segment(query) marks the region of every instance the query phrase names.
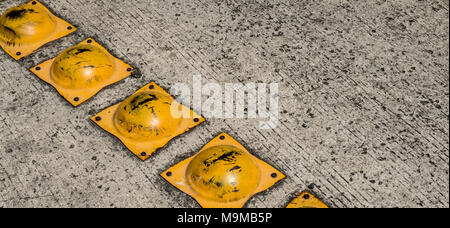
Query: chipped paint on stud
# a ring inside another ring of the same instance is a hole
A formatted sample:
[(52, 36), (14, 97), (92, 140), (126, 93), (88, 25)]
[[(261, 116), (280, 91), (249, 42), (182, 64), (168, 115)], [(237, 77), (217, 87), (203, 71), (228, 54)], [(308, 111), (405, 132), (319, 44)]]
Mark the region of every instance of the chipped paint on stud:
[(328, 208), (328, 206), (321, 201), (308, 191), (304, 191), (286, 207), (289, 208)]
[(0, 46), (12, 57), (17, 60), (29, 55), (36, 50), (45, 44), (65, 36), (77, 30), (76, 28), (68, 23), (52, 14), (46, 7), (37, 1), (32, 1), (27, 4), (17, 6), (7, 10), (0, 18)]
[(176, 118), (172, 116), (171, 109), (172, 104), (180, 106), (180, 110), (186, 107), (174, 100), (171, 95), (161, 88), (156, 83), (152, 82), (139, 90), (124, 101), (109, 108), (90, 118), (103, 129), (120, 139), (127, 148), (134, 154), (142, 160), (148, 159), (156, 150), (165, 146), (171, 139), (184, 133), (206, 120), (202, 117), (190, 109), (190, 117), (184, 117)]
[(94, 88), (108, 80), (114, 75), (114, 61), (101, 49), (93, 45), (85, 44), (81, 44), (68, 49), (61, 53), (54, 61), (51, 68), (51, 77), (53, 81), (63, 87), (73, 89), (77, 89)]
[(51, 85), (68, 101), (74, 106), (77, 106), (89, 99), (105, 87), (115, 83), (131, 75), (132, 67), (111, 55), (107, 50), (91, 38), (89, 38), (77, 45), (67, 49), (61, 53), (56, 57), (30, 69), (37, 76)]
[[(191, 196), (204, 208), (238, 208), (243, 207), (248, 200), (256, 194), (266, 190), (281, 180), (285, 178), (283, 174), (251, 154), (239, 143), (226, 133), (223, 133), (215, 138), (204, 147), (197, 154), (190, 158), (183, 161), (161, 174), (164, 179), (182, 191)], [(166, 174), (171, 172), (171, 176)]]
[(261, 175), (258, 167), (250, 157), (243, 151), (235, 147), (227, 145), (212, 147), (199, 154), (192, 160), (187, 168), (187, 182), (192, 189), (204, 198), (215, 201), (224, 203), (237, 201), (253, 193), (257, 186)]
[(171, 114), (171, 105), (173, 100), (171, 97), (156, 91), (143, 91), (145, 92), (137, 93), (130, 97), (121, 104), (114, 119), (115, 125), (119, 132), (126, 137), (138, 140), (142, 139), (143, 140), (150, 138), (159, 140), (164, 138), (175, 132), (180, 125), (183, 119), (181, 118), (174, 118)]

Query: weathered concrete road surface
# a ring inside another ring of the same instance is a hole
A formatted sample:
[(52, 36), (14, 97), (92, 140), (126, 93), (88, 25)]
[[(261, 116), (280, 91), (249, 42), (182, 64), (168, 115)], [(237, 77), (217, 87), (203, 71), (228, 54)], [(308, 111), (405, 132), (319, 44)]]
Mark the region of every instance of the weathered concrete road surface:
[[(445, 0), (379, 0), (375, 1), (337, 0), (247, 0), (185, 0), (181, 1), (143, 0), (42, 0), (45, 5), (79, 29), (76, 33), (47, 45), (31, 56), (17, 62), (0, 51), (0, 207), (199, 207), (195, 201), (173, 187), (159, 176), (161, 172), (196, 153), (203, 145), (222, 132), (228, 132), (257, 156), (285, 173), (287, 178), (269, 190), (252, 198), (245, 207), (284, 207), (302, 190), (308, 189), (332, 207), (449, 207), (449, 3)], [(166, 89), (179, 82), (191, 84), (194, 74), (202, 74), (204, 82), (279, 82), (280, 124), (275, 130), (262, 130), (257, 127), (258, 120), (226, 119), (213, 119), (176, 139), (145, 162), (140, 161), (125, 148), (122, 143), (88, 120), (92, 115), (122, 100), (150, 81), (155, 81)], [(61, 51), (92, 36), (115, 54), (138, 69), (134, 76), (107, 88), (78, 108), (74, 108), (50, 86), (33, 75), (27, 69), (57, 55)], [(0, 4), (1, 11), (27, 1), (21, 0), (2, 0)]]

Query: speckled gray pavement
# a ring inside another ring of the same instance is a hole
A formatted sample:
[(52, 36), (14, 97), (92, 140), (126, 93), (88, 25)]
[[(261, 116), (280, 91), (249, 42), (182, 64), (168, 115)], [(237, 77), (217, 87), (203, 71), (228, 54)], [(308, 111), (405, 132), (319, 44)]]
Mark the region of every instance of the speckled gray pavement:
[[(308, 189), (332, 207), (449, 207), (449, 2), (445, 0), (328, 0), (324, 1), (308, 0), (185, 0), (181, 1), (143, 0), (42, 0), (52, 11), (80, 29), (74, 34), (47, 45), (31, 56), (16, 62), (1, 50), (0, 55), (0, 207), (200, 207), (195, 201), (163, 180), (159, 174), (173, 165), (191, 156), (221, 132), (228, 132), (253, 153), (286, 174), (287, 178), (272, 188), (252, 198), (245, 206), (251, 208), (284, 207), (301, 191)], [(154, 81), (166, 89), (179, 82), (191, 83), (194, 74), (201, 74), (205, 82), (280, 82), (280, 125), (274, 130), (257, 129), (258, 120), (214, 119), (175, 139), (144, 163), (125, 149), (121, 142), (101, 129), (89, 120), (92, 115), (122, 100), (147, 83)], [(50, 86), (33, 75), (28, 68), (55, 56), (61, 51), (89, 37), (94, 37), (114, 54), (137, 68), (133, 76), (107, 88), (77, 108), (73, 108)], [(1, 11), (27, 1), (21, 0), (2, 0), (0, 4)]]

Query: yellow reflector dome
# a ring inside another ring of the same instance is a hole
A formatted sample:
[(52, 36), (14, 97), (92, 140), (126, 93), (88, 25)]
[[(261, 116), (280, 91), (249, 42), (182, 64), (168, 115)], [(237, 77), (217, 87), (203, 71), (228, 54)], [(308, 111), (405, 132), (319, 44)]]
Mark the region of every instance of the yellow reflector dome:
[(177, 164), (160, 175), (174, 186), (192, 197), (204, 208), (241, 208), (253, 195), (266, 190), (285, 177), (282, 173), (263, 161), (257, 158), (250, 153), (238, 142), (226, 133), (222, 133), (203, 147), (197, 154)]
[(134, 95), (125, 100), (120, 106), (115, 116), (115, 124), (118, 130), (126, 137), (137, 139), (146, 139), (150, 138), (155, 139), (163, 138), (175, 132), (182, 120), (182, 118), (174, 118), (171, 114), (171, 106), (173, 99), (167, 95), (154, 91), (146, 91)]
[(258, 166), (252, 160), (247, 153), (233, 146), (216, 146), (208, 149), (200, 153), (192, 160), (187, 169), (187, 179), (192, 189), (204, 197), (211, 200), (219, 202), (233, 202), (252, 195), (258, 185), (260, 177), (260, 171)]
[(95, 46), (82, 44), (68, 49), (61, 53), (55, 60), (52, 65), (52, 79), (58, 84), (64, 87), (73, 89), (88, 88), (92, 88), (107, 81), (114, 74), (114, 64), (111, 58), (101, 49)]
[(42, 46), (50, 42), (65, 36), (77, 30), (76, 28), (70, 24), (52, 14), (46, 7), (36, 0), (33, 0), (26, 4), (14, 7), (7, 10), (0, 16), (0, 45), (3, 50), (16, 60), (18, 60), (29, 55)]
[(45, 38), (55, 30), (55, 22), (49, 14), (42, 8), (35, 5), (28, 4), (11, 8), (4, 13), (0, 18), (0, 39), (4, 42), (13, 45), (36, 43)]
[(77, 45), (67, 49), (61, 53), (55, 58), (46, 61), (30, 69), (38, 77), (51, 85), (68, 101), (74, 106), (78, 106), (92, 97), (102, 89), (107, 86), (115, 83), (131, 75), (133, 68), (119, 59), (113, 56), (102, 46), (93, 39), (89, 38)]
[[(196, 126), (205, 121), (205, 119), (193, 111), (174, 100), (170, 94), (153, 82), (152, 82), (137, 91), (127, 99), (120, 103), (112, 106), (104, 110), (90, 119), (103, 129), (120, 139), (127, 148), (134, 154), (142, 160), (147, 160), (156, 150), (165, 146), (171, 139), (184, 133)], [(184, 115), (176, 116), (183, 110), (187, 110), (189, 115)], [(176, 112), (174, 116), (171, 111)]]

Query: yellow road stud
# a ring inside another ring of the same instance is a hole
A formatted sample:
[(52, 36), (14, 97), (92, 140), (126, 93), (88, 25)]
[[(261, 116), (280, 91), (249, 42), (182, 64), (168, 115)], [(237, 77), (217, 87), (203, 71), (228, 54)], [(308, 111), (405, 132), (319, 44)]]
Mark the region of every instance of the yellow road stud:
[[(113, 106), (103, 111), (90, 119), (108, 132), (120, 139), (129, 150), (138, 157), (143, 160), (148, 159), (156, 150), (165, 146), (171, 139), (184, 133), (196, 126), (205, 121), (205, 119), (191, 110), (174, 100), (171, 95), (158, 86), (156, 83), (152, 82), (139, 90), (127, 99), (121, 103)], [(188, 110), (188, 113), (182, 113)]]
[(256, 194), (266, 190), (279, 181), (285, 178), (283, 174), (251, 154), (239, 143), (227, 134), (223, 133), (209, 143), (196, 155), (178, 164), (161, 174), (161, 176), (174, 186), (192, 197), (204, 208), (242, 208), (250, 198)]
[(89, 99), (105, 87), (115, 83), (131, 75), (133, 68), (127, 64), (111, 55), (107, 50), (90, 38), (81, 43), (64, 51), (56, 57), (30, 69), (37, 76), (51, 85), (68, 101), (74, 106), (77, 106)]
[(286, 207), (289, 208), (328, 208), (328, 206), (321, 201), (312, 194), (306, 191), (304, 191)]
[(18, 60), (29, 55), (45, 44), (58, 39), (76, 31), (76, 28), (68, 23), (52, 14), (46, 7), (37, 1), (32, 1), (27, 4), (17, 6), (7, 10), (0, 18), (0, 46), (11, 56), (16, 60)]

